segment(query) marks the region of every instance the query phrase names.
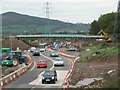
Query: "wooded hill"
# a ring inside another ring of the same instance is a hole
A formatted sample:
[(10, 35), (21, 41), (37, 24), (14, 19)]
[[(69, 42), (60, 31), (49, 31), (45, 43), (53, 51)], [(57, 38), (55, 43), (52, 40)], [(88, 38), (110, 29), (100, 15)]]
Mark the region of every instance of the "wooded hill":
[(80, 23), (78, 24), (68, 23), (57, 20), (46, 19), (46, 18), (35, 17), (27, 15), (20, 14), (13, 12), (9, 12), (1, 14), (2, 16), (2, 33), (9, 34), (11, 33), (16, 34), (27, 34), (42, 33), (75, 33), (86, 32), (88, 33), (90, 28), (90, 24), (86, 24)]
[[(91, 24), (90, 34), (97, 34), (102, 28), (105, 32), (107, 32), (108, 34), (113, 34), (113, 31), (114, 31), (114, 25), (115, 25), (115, 17), (116, 17), (116, 13), (112, 12), (112, 13), (107, 13), (107, 14), (102, 15), (99, 17), (98, 21), (97, 20), (95, 20)], [(120, 22), (119, 23), (120, 23)], [(119, 24), (120, 25), (120, 24)]]

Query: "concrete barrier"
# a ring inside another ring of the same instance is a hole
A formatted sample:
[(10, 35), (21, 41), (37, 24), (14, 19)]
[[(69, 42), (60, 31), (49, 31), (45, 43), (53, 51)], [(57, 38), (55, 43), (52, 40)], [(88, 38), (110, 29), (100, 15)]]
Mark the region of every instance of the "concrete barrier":
[[(71, 58), (75, 59), (76, 57), (77, 56), (68, 55), (68, 54), (57, 51), (59, 55), (63, 56), (67, 58)], [(48, 53), (49, 52), (55, 51), (56, 50), (48, 49)]]
[(69, 83), (71, 79), (71, 77), (74, 67), (75, 64), (80, 57), (79, 57), (75, 58), (75, 59), (70, 67), (70, 68), (66, 76), (62, 85), (63, 88), (70, 88), (70, 84)]
[(29, 59), (29, 65), (27, 66), (25, 66), (17, 70), (12, 73), (1, 78), (0, 79), (0, 88), (1, 90), (4, 86), (13, 81), (17, 78), (18, 78), (30, 69), (33, 65), (34, 64), (31, 56), (27, 54), (26, 55)]

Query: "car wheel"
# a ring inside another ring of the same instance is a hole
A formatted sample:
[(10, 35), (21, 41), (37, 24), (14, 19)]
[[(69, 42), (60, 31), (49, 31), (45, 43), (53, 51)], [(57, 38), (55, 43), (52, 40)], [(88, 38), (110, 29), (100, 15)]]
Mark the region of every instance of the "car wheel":
[(55, 81), (53, 81), (53, 84), (55, 84)]
[(2, 64), (2, 67), (6, 66)]
[(42, 81), (42, 84), (44, 84), (44, 81)]
[(18, 65), (18, 61), (14, 60), (13, 61), (13, 66), (17, 66)]

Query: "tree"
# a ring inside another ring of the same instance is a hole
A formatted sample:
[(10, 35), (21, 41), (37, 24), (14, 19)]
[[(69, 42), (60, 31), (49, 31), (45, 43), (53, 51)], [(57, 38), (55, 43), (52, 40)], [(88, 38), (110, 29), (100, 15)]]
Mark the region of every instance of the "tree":
[(115, 23), (115, 19), (116, 13), (115, 13), (111, 12), (113, 13), (108, 13), (100, 16), (97, 22), (95, 19), (91, 24), (90, 34), (96, 34), (102, 29), (106, 32), (110, 34), (114, 34), (113, 33)]
[(97, 34), (99, 32), (100, 28), (100, 27), (97, 21), (95, 19), (91, 24), (90, 34)]

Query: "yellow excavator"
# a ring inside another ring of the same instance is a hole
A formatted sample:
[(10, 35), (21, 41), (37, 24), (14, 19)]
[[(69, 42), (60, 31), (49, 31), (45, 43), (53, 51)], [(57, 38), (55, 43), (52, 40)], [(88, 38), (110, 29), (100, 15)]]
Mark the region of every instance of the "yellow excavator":
[(104, 32), (106, 31), (100, 30), (98, 33), (98, 35), (104, 36), (104, 37), (107, 42), (111, 42), (112, 41), (110, 37), (109, 38), (108, 33)]

